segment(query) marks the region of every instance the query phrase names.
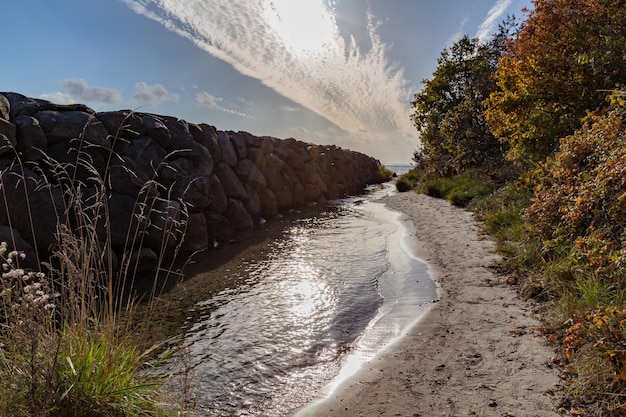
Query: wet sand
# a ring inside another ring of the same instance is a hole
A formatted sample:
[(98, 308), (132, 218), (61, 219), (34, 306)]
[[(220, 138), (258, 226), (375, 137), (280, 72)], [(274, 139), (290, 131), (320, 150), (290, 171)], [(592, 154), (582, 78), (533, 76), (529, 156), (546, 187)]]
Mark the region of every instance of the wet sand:
[(439, 286), (440, 301), (405, 335), (372, 360), (325, 399), (311, 404), (300, 410), (299, 416), (395, 416), (424, 417), (447, 416), (541, 417), (556, 416), (558, 372), (547, 365), (553, 353), (537, 330), (540, 324), (533, 312), (534, 303), (519, 299), (514, 291), (492, 267), (499, 259), (493, 242), (481, 232), (480, 226), (470, 212), (451, 206), (448, 202), (409, 192), (386, 197), (382, 200), (389, 208), (402, 212), (410, 234), (411, 251), (429, 265), (429, 273)]

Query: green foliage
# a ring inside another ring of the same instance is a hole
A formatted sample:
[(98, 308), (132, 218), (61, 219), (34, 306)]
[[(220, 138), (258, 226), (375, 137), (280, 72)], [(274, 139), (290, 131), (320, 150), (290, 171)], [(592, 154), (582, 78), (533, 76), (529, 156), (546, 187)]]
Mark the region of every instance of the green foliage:
[(626, 1), (594, 0), (571, 1), (557, 0), (533, 0), (534, 7), (512, 44), (500, 61), (495, 75), (499, 89), (493, 91), (487, 103), (486, 115), (488, 123), (494, 134), (511, 146), (510, 157), (528, 162), (539, 162), (557, 149), (560, 138), (571, 134), (582, 125), (580, 120), (589, 112), (606, 106), (606, 91), (626, 84), (626, 68), (623, 64), (626, 51)]
[(474, 174), (465, 174), (451, 177), (438, 178), (429, 180), (420, 185), (421, 191), (428, 195), (433, 197), (446, 199), (456, 206), (464, 207), (475, 198), (487, 195), (492, 190), (493, 186), (490, 181), (479, 177)]
[(412, 190), (416, 188), (420, 180), (420, 171), (418, 168), (414, 168), (398, 178), (396, 182), (396, 189), (400, 192), (404, 192)]
[(393, 171), (392, 171), (385, 166), (381, 164), (378, 164), (378, 170), (379, 176), (382, 180), (387, 181), (391, 180), (393, 177)]
[(572, 247), (570, 255), (580, 264), (597, 275), (611, 275), (620, 286), (626, 284), (626, 248), (623, 243), (626, 232), (626, 126), (624, 122), (624, 110), (617, 108), (605, 115), (595, 116), (588, 119), (585, 127), (576, 134), (563, 139), (560, 150), (553, 159), (548, 161), (544, 168), (547, 174), (537, 188), (533, 201), (526, 214), (533, 231), (544, 243), (544, 251), (548, 253), (561, 242), (565, 242)]
[(492, 75), (497, 66), (498, 58), (504, 50), (504, 43), (514, 22), (510, 21), (501, 27), (501, 31), (489, 42), (481, 44), (478, 39), (471, 39), (466, 36), (450, 47), (444, 50), (438, 60), (438, 66), (430, 80), (425, 80), (423, 90), (414, 96), (412, 119), (421, 136), (423, 148), (416, 158), (416, 162), (434, 164), (442, 175), (450, 171), (456, 172), (476, 166), (498, 165), (502, 163), (504, 149), (496, 138), (491, 134), (483, 116), (483, 102), (496, 88)]

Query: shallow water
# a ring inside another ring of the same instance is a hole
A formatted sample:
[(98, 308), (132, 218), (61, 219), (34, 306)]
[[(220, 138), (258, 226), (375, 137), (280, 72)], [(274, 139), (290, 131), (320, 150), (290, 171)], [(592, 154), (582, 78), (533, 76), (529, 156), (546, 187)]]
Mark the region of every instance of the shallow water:
[[(362, 197), (338, 201), (332, 208), (316, 217), (302, 220), (292, 226), (284, 238), (274, 242), (268, 258), (242, 264), (234, 273), (239, 274), (243, 285), (223, 292), (197, 304), (183, 335), (184, 353), (163, 368), (175, 373), (182, 365), (191, 370), (185, 374), (190, 382), (189, 387), (196, 396), (198, 414), (209, 416), (274, 416), (289, 415), (322, 393), (328, 393), (369, 359), (396, 339), (422, 315), (430, 302), (436, 298), (436, 287), (428, 277), (425, 264), (410, 256), (402, 242), (405, 231), (399, 220), (399, 215), (374, 200), (393, 191), (390, 185), (385, 185)], [(175, 390), (178, 385), (173, 382), (170, 389)]]

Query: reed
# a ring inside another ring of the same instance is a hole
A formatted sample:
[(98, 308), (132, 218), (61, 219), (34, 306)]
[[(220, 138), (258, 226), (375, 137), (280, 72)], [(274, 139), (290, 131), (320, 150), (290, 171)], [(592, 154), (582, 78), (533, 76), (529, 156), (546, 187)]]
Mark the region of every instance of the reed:
[[(137, 198), (121, 258), (116, 257), (110, 229), (108, 198), (108, 186), (111, 162), (117, 157), (113, 151), (109, 153), (104, 174), (99, 173), (85, 151), (90, 145), (79, 138), (74, 146), (80, 156), (75, 165), (62, 164), (45, 157), (48, 179), (37, 187), (42, 190), (61, 189), (64, 197), (64, 211), (58, 213), (56, 241), (49, 261), (41, 264), (38, 270), (26, 270), (20, 267), (25, 258), (23, 253), (9, 250), (6, 243), (0, 245), (1, 276), (0, 283), (0, 416), (154, 416), (179, 415), (186, 411), (167, 405), (158, 389), (161, 381), (145, 371), (148, 361), (145, 352), (140, 352), (130, 336), (132, 319), (137, 299), (131, 290), (138, 275), (137, 258), (132, 256), (133, 250), (141, 246), (150, 225), (148, 218), (151, 212), (161, 210), (160, 215), (167, 217), (169, 207), (159, 209), (159, 201), (148, 191), (159, 185), (154, 178), (147, 182)], [(186, 228), (186, 205), (180, 203), (180, 217), (166, 220), (157, 273), (170, 274)], [(28, 202), (28, 190), (26, 186), (9, 189), (0, 182), (5, 201), (7, 193), (23, 192)], [(11, 174), (21, 169), (22, 183), (27, 181), (17, 153)], [(77, 180), (79, 168), (89, 173), (88, 180)], [(152, 300), (159, 292), (156, 278), (150, 294)], [(29, 219), (36, 215), (31, 205), (27, 204)], [(9, 173), (1, 171), (0, 179)], [(116, 136), (113, 141), (124, 140)], [(177, 239), (173, 246), (170, 239)]]

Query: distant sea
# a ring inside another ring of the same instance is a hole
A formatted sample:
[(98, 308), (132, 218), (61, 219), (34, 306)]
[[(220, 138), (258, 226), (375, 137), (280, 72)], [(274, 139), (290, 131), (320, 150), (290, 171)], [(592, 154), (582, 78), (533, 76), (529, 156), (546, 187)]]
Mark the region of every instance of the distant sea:
[(400, 176), (408, 172), (413, 168), (414, 168), (414, 165), (408, 164), (384, 164), (387, 168), (394, 172), (399, 176)]

